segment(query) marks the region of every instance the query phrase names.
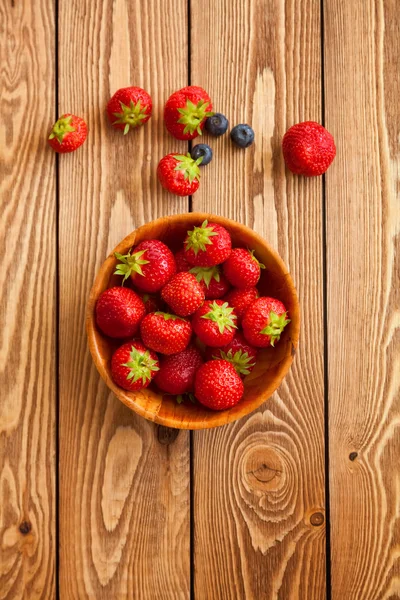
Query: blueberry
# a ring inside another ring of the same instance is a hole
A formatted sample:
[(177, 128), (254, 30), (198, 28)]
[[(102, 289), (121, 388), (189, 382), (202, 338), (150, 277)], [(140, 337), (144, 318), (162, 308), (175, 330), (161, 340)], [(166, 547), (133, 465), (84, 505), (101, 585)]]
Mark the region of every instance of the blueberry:
[(228, 129), (229, 123), (227, 119), (222, 113), (216, 113), (212, 116), (207, 118), (205, 124), (205, 128), (207, 132), (214, 136), (220, 136), (226, 133), (227, 129)]
[(231, 131), (230, 134), (231, 139), (235, 144), (241, 148), (246, 148), (250, 146), (254, 141), (254, 131), (249, 125), (245, 124), (236, 125)]
[(211, 147), (206, 144), (201, 143), (193, 147), (191, 151), (191, 155), (192, 159), (196, 160), (201, 157), (203, 157), (203, 159), (199, 166), (204, 166), (210, 163), (212, 159), (213, 153)]

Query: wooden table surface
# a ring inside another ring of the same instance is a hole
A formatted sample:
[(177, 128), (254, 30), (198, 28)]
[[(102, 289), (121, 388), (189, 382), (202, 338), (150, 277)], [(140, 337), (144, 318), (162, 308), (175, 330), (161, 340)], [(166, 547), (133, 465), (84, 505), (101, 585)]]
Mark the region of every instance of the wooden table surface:
[[(400, 236), (399, 171), (400, 24), (397, 0), (103, 0), (0, 0), (0, 190), (1, 194), (0, 249), (0, 598), (180, 600), (300, 599), (369, 600), (400, 598)], [(292, 369), (277, 393), (254, 414), (221, 429), (191, 433), (160, 428), (128, 411), (105, 387), (91, 362), (84, 330), (85, 302), (97, 269), (113, 246), (135, 227), (158, 216), (189, 210), (212, 211), (250, 225), (280, 252), (297, 284), (302, 310), (302, 338)], [(247, 152), (233, 148), (227, 136), (213, 141), (214, 157), (194, 198), (178, 198), (162, 191), (156, 179), (156, 164), (166, 152), (186, 152), (188, 143), (174, 140), (163, 128), (162, 109), (168, 94), (190, 82), (207, 88), (217, 109), (229, 116), (231, 124), (248, 122), (255, 128), (256, 142)], [(324, 178), (303, 179), (285, 171), (280, 141), (288, 126), (303, 120), (319, 120), (336, 137), (337, 157)], [(103, 108), (117, 87), (135, 84), (152, 94), (155, 115), (145, 127), (125, 137), (108, 127)], [(89, 125), (89, 140), (74, 154), (57, 157), (46, 145), (46, 136), (55, 118), (66, 111), (83, 116)]]

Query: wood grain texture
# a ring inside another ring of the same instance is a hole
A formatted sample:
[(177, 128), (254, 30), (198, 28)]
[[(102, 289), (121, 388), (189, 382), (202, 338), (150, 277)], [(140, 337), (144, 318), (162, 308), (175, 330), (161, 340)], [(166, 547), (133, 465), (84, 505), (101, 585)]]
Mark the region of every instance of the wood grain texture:
[(0, 1), (0, 187), (0, 358), (0, 598), (14, 600), (21, 598), (52, 598), (55, 593), (55, 269), (55, 156), (46, 143), (46, 134), (54, 120), (54, 15), (52, 1), (41, 0), (33, 4), (27, 0), (16, 3)]
[(398, 5), (395, 1), (337, 2), (325, 0), (325, 69), (326, 125), (337, 141), (337, 158), (326, 176), (328, 293), (328, 333), (331, 519), (332, 551), (332, 596), (335, 600), (390, 599), (400, 598), (400, 536), (399, 503), (400, 478), (398, 466), (400, 459), (400, 328), (400, 269), (399, 150), (400, 116), (398, 105), (400, 90), (398, 67), (400, 57)]
[[(162, 108), (167, 97), (174, 89), (187, 83), (187, 6), (184, 0), (169, 0), (162, 3), (119, 0), (101, 2), (60, 0), (59, 29), (60, 112), (72, 111), (87, 119), (89, 130), (88, 142), (74, 154), (62, 157), (60, 164), (60, 590), (61, 598), (128, 598), (153, 599), (188, 598), (190, 582), (189, 547), (189, 438), (187, 433), (169, 437), (152, 424), (138, 417), (113, 396), (99, 377), (89, 355), (84, 325), (87, 297), (96, 272), (110, 250), (139, 224), (164, 214), (186, 212), (188, 200), (174, 198), (163, 192), (156, 180), (157, 161), (168, 152), (186, 150), (187, 144), (174, 141), (163, 131)], [(118, 87), (138, 85), (147, 89), (153, 98), (154, 115), (144, 127), (125, 136), (109, 127), (105, 117), (105, 104)]]
[[(298, 353), (289, 374), (276, 394), (253, 415), (216, 431), (194, 433), (195, 594), (197, 599), (322, 599), (325, 594), (324, 454), (323, 411), (322, 236), (322, 183), (320, 179), (308, 180), (286, 174), (280, 147), (282, 136), (287, 128), (298, 121), (321, 118), (320, 39), (319, 1), (283, 2), (277, 0), (234, 3), (219, 0), (192, 4), (192, 83), (206, 87), (216, 109), (227, 115), (232, 125), (247, 122), (254, 127), (256, 139), (254, 146), (246, 151), (234, 148), (227, 136), (211, 142), (215, 158), (203, 176), (200, 189), (193, 198), (193, 210), (212, 210), (248, 224), (262, 234), (279, 252), (288, 265), (298, 289), (302, 314), (302, 335)], [(194, 49), (212, 48), (200, 62)]]

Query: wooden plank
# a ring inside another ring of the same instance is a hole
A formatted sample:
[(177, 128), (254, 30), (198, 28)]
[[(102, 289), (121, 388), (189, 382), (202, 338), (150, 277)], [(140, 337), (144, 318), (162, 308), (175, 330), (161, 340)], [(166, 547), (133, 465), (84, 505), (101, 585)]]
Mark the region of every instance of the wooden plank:
[[(101, 2), (60, 0), (59, 31), (60, 112), (68, 110), (85, 116), (89, 127), (88, 142), (77, 152), (60, 160), (60, 563), (60, 589), (62, 598), (118, 598), (163, 599), (188, 597), (190, 581), (189, 540), (189, 434), (181, 431), (175, 439), (150, 423), (134, 415), (109, 393), (92, 365), (84, 331), (85, 304), (96, 270), (116, 243), (137, 226), (160, 215), (187, 211), (187, 199), (177, 199), (162, 192), (156, 178), (157, 161), (169, 151), (185, 151), (188, 144), (175, 142), (165, 132), (162, 120), (163, 103), (172, 91), (187, 83), (187, 8), (185, 0), (168, 0), (160, 5), (156, 0), (147, 2), (119, 0)], [(143, 128), (124, 137), (107, 124), (104, 111), (107, 100), (118, 88), (127, 85), (140, 85), (149, 91), (154, 101), (154, 117)]]
[[(245, 419), (215, 431), (194, 433), (195, 592), (198, 599), (230, 599), (323, 598), (325, 594), (324, 455), (323, 408), (322, 197), (321, 179), (302, 179), (285, 172), (280, 146), (283, 134), (290, 125), (303, 120), (321, 118), (320, 41), (319, 1), (311, 0), (281, 2), (276, 0), (232, 3), (227, 0), (192, 3), (192, 82), (207, 88), (213, 100), (215, 109), (226, 114), (232, 125), (246, 121), (255, 128), (256, 144), (246, 151), (233, 148), (228, 136), (216, 140), (208, 138), (214, 150), (214, 162), (206, 168), (200, 190), (193, 198), (193, 208), (217, 212), (248, 224), (266, 237), (287, 263), (297, 285), (302, 309), (302, 337), (299, 350), (290, 373), (276, 394), (257, 412)], [(200, 61), (195, 57), (197, 48), (210, 49)]]
[(399, 154), (398, 139), (400, 128), (398, 63), (400, 58), (398, 4), (395, 0), (352, 2), (325, 0), (325, 71), (326, 125), (337, 141), (337, 157), (326, 178), (328, 294), (328, 336), (332, 569), (332, 599), (394, 599), (400, 597), (399, 470), (400, 451), (399, 420), (400, 396), (399, 312), (400, 302), (400, 218), (398, 188), (399, 174)]
[(0, 599), (55, 597), (55, 311), (55, 206), (55, 157), (46, 143), (46, 135), (54, 120), (54, 46), (55, 34), (53, 1), (38, 0), (34, 8), (29, 0), (0, 2), (0, 111), (2, 118), (0, 129), (0, 237), (2, 241), (0, 255), (0, 398)]

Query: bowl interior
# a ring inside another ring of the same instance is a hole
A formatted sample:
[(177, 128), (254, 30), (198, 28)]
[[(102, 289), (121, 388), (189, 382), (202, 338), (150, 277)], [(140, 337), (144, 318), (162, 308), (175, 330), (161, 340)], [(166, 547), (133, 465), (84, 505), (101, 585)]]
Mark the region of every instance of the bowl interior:
[[(167, 426), (188, 429), (198, 429), (214, 427), (236, 420), (254, 410), (276, 390), (290, 366), (298, 341), (300, 324), (298, 299), (292, 280), (283, 262), (277, 254), (263, 239), (250, 229), (234, 221), (221, 217), (200, 213), (192, 213), (162, 218), (142, 226), (124, 239), (104, 262), (98, 274), (90, 294), (87, 316), (87, 328), (90, 350), (99, 373), (118, 398), (130, 408), (145, 418)], [(107, 288), (121, 283), (121, 277), (113, 275), (117, 261), (114, 256), (114, 252), (125, 254), (134, 246), (146, 239), (159, 238), (174, 251), (180, 249), (188, 229), (201, 223), (205, 219), (219, 223), (227, 228), (230, 232), (234, 246), (246, 246), (255, 249), (257, 258), (267, 267), (262, 272), (259, 287), (262, 294), (276, 297), (282, 301), (288, 310), (291, 323), (286, 327), (280, 340), (276, 347), (261, 350), (254, 371), (244, 379), (245, 395), (238, 405), (226, 411), (216, 412), (188, 401), (178, 405), (173, 397), (161, 395), (155, 386), (136, 392), (127, 392), (116, 386), (111, 379), (110, 364), (112, 353), (123, 342), (108, 339), (95, 327), (94, 310), (98, 295)]]

